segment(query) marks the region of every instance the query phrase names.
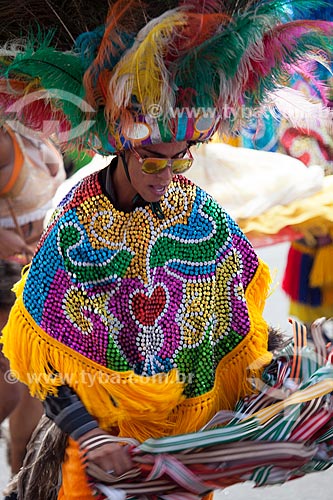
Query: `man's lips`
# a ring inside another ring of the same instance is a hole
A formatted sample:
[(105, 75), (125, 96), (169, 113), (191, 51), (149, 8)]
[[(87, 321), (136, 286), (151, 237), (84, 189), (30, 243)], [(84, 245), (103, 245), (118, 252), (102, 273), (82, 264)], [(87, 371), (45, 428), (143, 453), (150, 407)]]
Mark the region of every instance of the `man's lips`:
[(167, 188), (167, 186), (157, 185), (151, 185), (150, 188), (153, 191), (157, 194), (159, 195), (164, 194)]

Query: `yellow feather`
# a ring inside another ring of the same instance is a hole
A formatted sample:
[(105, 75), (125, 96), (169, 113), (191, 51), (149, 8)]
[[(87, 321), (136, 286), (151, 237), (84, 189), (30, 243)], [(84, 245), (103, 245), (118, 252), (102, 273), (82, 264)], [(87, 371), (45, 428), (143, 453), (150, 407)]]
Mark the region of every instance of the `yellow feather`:
[(143, 114), (149, 112), (149, 106), (158, 104), (165, 112), (173, 102), (169, 79), (169, 73), (164, 62), (165, 53), (172, 45), (172, 40), (177, 30), (186, 24), (186, 17), (175, 8), (171, 14), (163, 15), (152, 21), (143, 29), (138, 34), (136, 41), (132, 47), (118, 64), (111, 78), (108, 91), (109, 95), (108, 102), (113, 104), (105, 111), (112, 124), (119, 116), (122, 108), (126, 108), (134, 95), (141, 106)]

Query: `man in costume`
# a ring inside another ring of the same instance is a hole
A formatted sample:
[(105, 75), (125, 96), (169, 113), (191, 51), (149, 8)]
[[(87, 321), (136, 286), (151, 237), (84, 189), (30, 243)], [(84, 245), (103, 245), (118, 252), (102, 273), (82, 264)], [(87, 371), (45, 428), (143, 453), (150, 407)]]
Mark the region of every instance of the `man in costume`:
[[(179, 2), (180, 6), (145, 21), (143, 27), (132, 24), (136, 8), (142, 13), (142, 3), (118, 1), (110, 10), (104, 26), (78, 36), (73, 52), (60, 52), (46, 44), (18, 53), (3, 71), (5, 81), (10, 80), (17, 94), (2, 86), (4, 98), (14, 103), (36, 92), (45, 97), (45, 108), (30, 99), (23, 120), (30, 126), (40, 127), (39, 118), (54, 117), (70, 143), (116, 156), (109, 166), (78, 183), (60, 203), (39, 243), (30, 268), (15, 288), (17, 299), (1, 338), (12, 368), (35, 395), (45, 402), (46, 412), (69, 437), (58, 499), (92, 500), (95, 490), (83, 468), (93, 464), (121, 476), (133, 467), (128, 449), (108, 436), (132, 437), (139, 440), (200, 430), (219, 409), (232, 409), (238, 398), (254, 391), (253, 381), (272, 358), (267, 348), (268, 328), (262, 314), (270, 282), (269, 272), (237, 225), (214, 199), (182, 175), (192, 165), (191, 145), (207, 141), (218, 128), (239, 122), (239, 105), (255, 111), (285, 73), (285, 62), (312, 47), (313, 37), (322, 42), (333, 33), (331, 23), (303, 23), (302, 34), (295, 38), (295, 25), (289, 23), (281, 2), (237, 2), (237, 7), (222, 8), (219, 2)], [(68, 89), (86, 104), (78, 106), (66, 99)], [(285, 56), (292, 45), (296, 50)], [(306, 43), (311, 32), (311, 44)]]

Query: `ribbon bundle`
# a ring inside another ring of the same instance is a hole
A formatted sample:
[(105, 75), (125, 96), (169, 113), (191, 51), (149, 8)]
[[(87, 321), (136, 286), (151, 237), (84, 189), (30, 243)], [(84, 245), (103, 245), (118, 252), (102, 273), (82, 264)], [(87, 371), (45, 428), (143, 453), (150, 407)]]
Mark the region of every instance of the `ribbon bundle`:
[(132, 440), (120, 439), (131, 446), (132, 460), (138, 467), (119, 478), (94, 467), (87, 470), (101, 499), (121, 500), (144, 497), (157, 497), (169, 500), (194, 499), (216, 489), (222, 489), (236, 483), (251, 481), (257, 486), (280, 484), (312, 472), (324, 470), (333, 465), (333, 346), (326, 342), (322, 329), (325, 319), (320, 319), (313, 323), (311, 330), (312, 342), (308, 343), (306, 328), (293, 320), (293, 339), (275, 354), (273, 362), (267, 367), (261, 380), (255, 382), (261, 391), (257, 394), (239, 401), (234, 412), (220, 411), (200, 432), (157, 439), (149, 439), (141, 444)]

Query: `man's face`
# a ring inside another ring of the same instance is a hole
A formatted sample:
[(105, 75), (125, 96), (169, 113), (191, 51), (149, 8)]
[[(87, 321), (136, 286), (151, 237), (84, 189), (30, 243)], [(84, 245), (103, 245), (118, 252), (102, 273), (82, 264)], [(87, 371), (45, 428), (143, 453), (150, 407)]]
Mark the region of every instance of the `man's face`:
[[(140, 194), (142, 198), (148, 202), (156, 202), (160, 200), (166, 192), (173, 177), (172, 166), (167, 166), (159, 172), (150, 174), (143, 172), (139, 158), (131, 151), (127, 159), (131, 183), (136, 192)], [(136, 151), (141, 159), (150, 158), (166, 158), (170, 159), (177, 158), (182, 158), (185, 154), (187, 150), (187, 143), (184, 141), (175, 143), (164, 143), (137, 148)]]

